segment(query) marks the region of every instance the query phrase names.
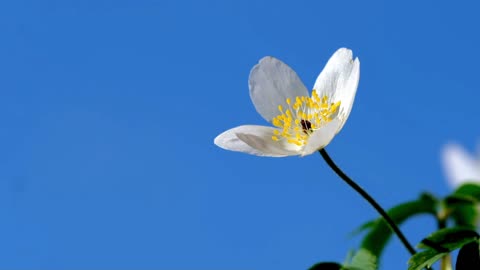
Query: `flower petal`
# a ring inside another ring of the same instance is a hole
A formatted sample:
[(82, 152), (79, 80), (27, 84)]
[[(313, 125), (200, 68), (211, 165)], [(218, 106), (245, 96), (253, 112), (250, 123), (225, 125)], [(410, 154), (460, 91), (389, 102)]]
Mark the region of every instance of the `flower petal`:
[(472, 158), (469, 154), (465, 152), (463, 148), (456, 144), (449, 144), (444, 147), (442, 155), (442, 159), (448, 182), (452, 187), (456, 187), (468, 181), (480, 181), (480, 168), (477, 161)]
[(340, 131), (347, 119), (352, 108), (355, 96), (357, 90), (360, 73), (360, 62), (357, 57), (353, 62), (352, 57), (352, 51), (345, 48), (341, 48), (332, 55), (325, 67), (318, 77), (314, 85), (314, 88), (320, 96), (325, 95), (329, 96), (332, 102), (341, 101), (339, 116), (342, 122), (337, 133)]
[(354, 101), (356, 93), (358, 86), (360, 74), (360, 62), (358, 58), (356, 58), (353, 64), (352, 70), (349, 77), (345, 83), (344, 87), (339, 92), (339, 97), (342, 101), (340, 108), (340, 115), (342, 122), (340, 129), (342, 128), (348, 118), (353, 106)]
[(307, 143), (301, 154), (303, 156), (312, 154), (312, 153), (325, 147), (330, 143), (336, 134), (339, 129), (339, 126), (343, 123), (337, 118), (336, 118), (321, 128), (315, 131), (311, 134)]
[(298, 96), (310, 96), (305, 86), (295, 72), (288, 65), (273, 57), (265, 57), (260, 60), (258, 64), (253, 67), (250, 73), (249, 80), (250, 97), (258, 113), (269, 122), (279, 114), (278, 107), (281, 104), (285, 109), (286, 105), (286, 99), (290, 97), (293, 101)]
[(227, 130), (215, 138), (214, 143), (218, 146), (227, 150), (236, 151), (259, 156), (281, 157), (295, 155), (299, 155), (299, 152), (295, 149), (279, 141), (277, 142), (272, 140), (272, 138), (274, 128), (264, 126), (244, 125)]

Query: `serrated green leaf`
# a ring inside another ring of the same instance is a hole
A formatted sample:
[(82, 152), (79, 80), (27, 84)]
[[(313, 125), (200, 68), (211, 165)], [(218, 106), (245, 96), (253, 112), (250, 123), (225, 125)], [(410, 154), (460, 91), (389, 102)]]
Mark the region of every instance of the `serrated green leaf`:
[(473, 242), (478, 242), (479, 237), (478, 233), (467, 227), (456, 227), (452, 228), (447, 228), (436, 231), (421, 241), (422, 242), (416, 246), (426, 249), (412, 256), (409, 261), (409, 270), (419, 270), (423, 268), (429, 267), (438, 260), (444, 256), (447, 255), (454, 250)]
[(447, 228), (439, 230), (431, 234), (420, 242), (417, 246), (419, 248), (426, 249), (435, 249), (439, 251), (449, 252), (461, 247), (466, 244), (478, 240), (479, 236), (477, 232), (467, 227), (455, 227), (451, 228)]
[[(425, 193), (420, 196), (419, 199), (401, 204), (394, 207), (387, 211), (387, 213), (397, 225), (402, 223), (409, 218), (421, 214), (431, 214), (435, 217), (438, 200), (430, 194)], [(393, 233), (387, 223), (381, 218), (376, 220), (377, 222), (371, 228), (368, 234), (366, 235), (361, 243), (361, 248), (369, 251), (377, 259), (376, 263), (378, 266), (378, 261), (385, 246)]]
[(433, 249), (427, 249), (427, 250), (419, 252), (415, 254), (409, 259), (408, 264), (408, 270), (420, 270), (422, 269), (431, 267), (435, 262), (444, 256), (448, 254), (448, 252), (439, 252)]
[(333, 262), (321, 262), (323, 263), (318, 263), (309, 268), (308, 270), (339, 270), (343, 269), (341, 264), (340, 264)]
[(461, 248), (457, 257), (456, 265), (455, 269), (457, 270), (461, 270), (480, 269), (480, 247), (478, 241), (476, 241), (465, 245)]
[(377, 268), (377, 263), (376, 265), (377, 260), (376, 256), (375, 256), (369, 251), (365, 249), (359, 249), (354, 255), (352, 259), (351, 263), (346, 265), (346, 268), (350, 270), (360, 269), (363, 270), (376, 270)]
[(354, 250), (352, 250), (350, 249), (347, 253), (346, 257), (343, 264), (345, 265), (349, 264), (352, 260), (352, 259), (355, 254)]

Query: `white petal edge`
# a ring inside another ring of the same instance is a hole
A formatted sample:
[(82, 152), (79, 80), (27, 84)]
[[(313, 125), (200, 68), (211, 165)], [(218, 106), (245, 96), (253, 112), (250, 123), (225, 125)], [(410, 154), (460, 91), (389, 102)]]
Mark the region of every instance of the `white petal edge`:
[(336, 118), (330, 122), (320, 129), (313, 132), (309, 139), (307, 144), (303, 150), (301, 156), (311, 155), (312, 153), (325, 147), (331, 142), (336, 134), (339, 127), (342, 123), (341, 123), (340, 119)]
[(286, 105), (286, 99), (290, 97), (293, 101), (298, 96), (309, 96), (308, 90), (293, 69), (281, 61), (271, 56), (268, 56), (261, 59), (258, 64), (253, 67), (250, 73), (249, 82), (250, 97), (257, 111), (263, 118), (269, 122), (279, 114), (278, 105), (282, 105), (285, 109)]
[(352, 109), (355, 98), (360, 76), (360, 62), (358, 58), (356, 58), (353, 65), (352, 71), (343, 88), (338, 90), (338, 96), (342, 102), (340, 106), (340, 115), (342, 123), (337, 132), (337, 134), (346, 122)]
[(273, 130), (276, 130), (271, 127), (252, 125), (245, 125), (243, 126), (239, 126), (228, 130), (219, 135), (214, 139), (214, 143), (218, 146), (224, 149), (234, 151), (260, 156), (279, 157), (291, 156), (301, 154), (293, 149), (289, 149), (287, 145), (272, 140)]
[(358, 86), (360, 74), (360, 62), (358, 58), (353, 60), (352, 55), (352, 51), (346, 48), (340, 48), (330, 58), (322, 71), (317, 78), (313, 88), (315, 89), (320, 96), (326, 95), (330, 97), (332, 102), (341, 101), (339, 116), (341, 119), (342, 123), (339, 127), (338, 133), (345, 123), (351, 111)]
[(471, 157), (462, 147), (456, 144), (447, 144), (444, 148), (442, 152), (442, 161), (443, 165), (447, 178), (448, 183), (454, 188), (468, 181), (480, 181), (480, 168), (478, 162)]

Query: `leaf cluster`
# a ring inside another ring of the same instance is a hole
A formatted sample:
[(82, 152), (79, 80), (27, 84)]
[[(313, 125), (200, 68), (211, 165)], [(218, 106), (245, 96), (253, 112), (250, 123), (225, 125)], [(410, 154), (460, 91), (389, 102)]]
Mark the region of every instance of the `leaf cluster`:
[[(480, 183), (467, 183), (456, 189), (452, 194), (440, 199), (428, 193), (424, 193), (414, 200), (402, 203), (389, 209), (387, 213), (394, 222), (399, 225), (412, 218), (421, 215), (430, 216), (436, 220), (438, 225), (438, 230), (425, 237), (416, 247), (420, 250), (408, 260), (408, 270), (430, 269), (433, 264), (459, 248), (456, 264), (456, 270), (480, 269), (480, 254), (479, 241), (480, 237), (476, 230), (478, 223), (480, 199)], [(384, 218), (378, 218), (362, 224), (353, 234), (364, 234), (359, 249), (342, 264), (333, 262), (316, 264), (308, 270), (328, 270), (332, 269), (355, 270), (375, 270), (379, 268), (381, 255), (392, 236), (393, 232)]]

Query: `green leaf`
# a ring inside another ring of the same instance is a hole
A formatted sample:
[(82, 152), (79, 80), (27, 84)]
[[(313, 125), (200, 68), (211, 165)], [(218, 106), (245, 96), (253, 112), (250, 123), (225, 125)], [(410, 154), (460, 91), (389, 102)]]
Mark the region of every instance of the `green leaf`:
[(375, 256), (369, 251), (365, 249), (361, 249), (355, 253), (351, 261), (351, 263), (346, 265), (347, 270), (376, 270), (377, 268), (377, 263), (376, 265), (377, 260), (376, 256)]
[(341, 264), (340, 264), (333, 262), (321, 262), (323, 263), (318, 263), (309, 268), (308, 270), (339, 270), (343, 269)]
[[(387, 211), (387, 213), (396, 224), (399, 225), (409, 218), (419, 214), (431, 214), (435, 216), (438, 202), (436, 198), (428, 193), (425, 193), (421, 195), (419, 199), (401, 204), (394, 207)], [(378, 261), (385, 246), (389, 240), (392, 234), (392, 232), (388, 224), (384, 220), (383, 218), (378, 218), (375, 223), (366, 223), (370, 224), (371, 228), (368, 234), (366, 235), (361, 243), (361, 248), (370, 252), (376, 259), (376, 263), (378, 266)]]
[(412, 256), (409, 261), (409, 270), (419, 270), (423, 268), (429, 267), (438, 260), (452, 251), (470, 243), (478, 241), (479, 237), (478, 233), (467, 227), (456, 227), (452, 228), (448, 228), (439, 230), (433, 233), (426, 238), (422, 240), (418, 247), (426, 249)]
[(476, 199), (474, 197), (467, 195), (457, 194), (453, 194), (449, 196), (448, 196), (444, 199), (444, 203), (445, 201), (446, 205), (453, 206), (460, 204), (461, 205), (465, 204), (469, 204), (469, 205), (477, 203)]
[(456, 226), (469, 227), (473, 229), (476, 225), (478, 217), (478, 211), (475, 202), (470, 200), (473, 197), (469, 197), (456, 195), (445, 198), (444, 202), (445, 206), (447, 212), (450, 212), (449, 216), (453, 219)]
[(479, 202), (480, 202), (480, 183), (470, 182), (462, 185), (455, 190), (453, 194), (470, 196)]
[(466, 183), (455, 190), (453, 194), (447, 197), (443, 201), (447, 210), (457, 226), (467, 226), (471, 228), (475, 228), (478, 218), (478, 211), (476, 206), (480, 201), (480, 185), (476, 183)]
[(439, 230), (433, 233), (426, 238), (421, 241), (416, 247), (424, 249), (426, 248), (435, 249), (442, 251), (449, 252), (461, 247), (466, 244), (476, 240), (480, 237), (477, 232), (469, 228), (461, 227), (455, 227), (451, 228), (447, 228)]
[(456, 265), (455, 269), (457, 270), (461, 270), (480, 269), (480, 247), (478, 241), (476, 241), (465, 245), (461, 248), (457, 257)]
[(454, 221), (456, 226), (465, 226), (473, 229), (477, 226), (476, 225), (478, 217), (478, 213), (475, 205), (460, 205), (458, 206), (453, 208), (450, 215)]
[(427, 249), (427, 250), (419, 252), (415, 254), (410, 258), (408, 263), (409, 265), (408, 270), (420, 270), (422, 269), (431, 267), (435, 262), (444, 256), (448, 254), (448, 252), (439, 252), (433, 249)]

